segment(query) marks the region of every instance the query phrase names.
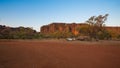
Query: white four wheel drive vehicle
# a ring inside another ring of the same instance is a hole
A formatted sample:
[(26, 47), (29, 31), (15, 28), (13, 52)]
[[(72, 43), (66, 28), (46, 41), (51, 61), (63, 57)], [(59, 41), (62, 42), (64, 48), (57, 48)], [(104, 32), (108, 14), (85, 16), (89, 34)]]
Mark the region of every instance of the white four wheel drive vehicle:
[(67, 41), (74, 41), (76, 39), (74, 38), (66, 38)]

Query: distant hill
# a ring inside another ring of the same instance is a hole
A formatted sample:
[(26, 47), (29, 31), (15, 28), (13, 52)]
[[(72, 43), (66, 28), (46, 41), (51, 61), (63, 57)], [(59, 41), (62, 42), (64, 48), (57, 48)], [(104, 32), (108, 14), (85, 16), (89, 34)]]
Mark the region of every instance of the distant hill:
[(0, 25), (0, 39), (30, 39), (34, 38), (37, 33), (36, 31), (31, 28), (27, 27), (15, 27), (17, 28), (9, 27), (4, 25)]

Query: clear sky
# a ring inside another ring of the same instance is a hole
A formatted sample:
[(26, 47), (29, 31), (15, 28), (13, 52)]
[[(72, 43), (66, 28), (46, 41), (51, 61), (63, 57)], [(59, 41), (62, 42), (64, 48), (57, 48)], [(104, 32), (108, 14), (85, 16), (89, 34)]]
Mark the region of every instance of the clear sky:
[(109, 14), (108, 19), (106, 22), (106, 25), (111, 26), (120, 26), (120, 0), (0, 0), (0, 25), (5, 25), (13, 27), (17, 27), (21, 26), (28, 27), (32, 27), (38, 31), (42, 25), (46, 25), (51, 23), (54, 22), (59, 22), (74, 23), (72, 22), (80, 23), (86, 21), (89, 17), (94, 16), (103, 15), (107, 13)]

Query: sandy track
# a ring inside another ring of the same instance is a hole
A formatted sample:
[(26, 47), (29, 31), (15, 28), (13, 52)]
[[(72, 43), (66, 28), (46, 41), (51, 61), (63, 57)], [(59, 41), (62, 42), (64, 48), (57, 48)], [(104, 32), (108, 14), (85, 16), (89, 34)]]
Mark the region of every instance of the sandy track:
[(0, 40), (0, 68), (120, 68), (120, 41), (108, 41), (90, 42), (86, 42), (74, 41), (56, 40)]

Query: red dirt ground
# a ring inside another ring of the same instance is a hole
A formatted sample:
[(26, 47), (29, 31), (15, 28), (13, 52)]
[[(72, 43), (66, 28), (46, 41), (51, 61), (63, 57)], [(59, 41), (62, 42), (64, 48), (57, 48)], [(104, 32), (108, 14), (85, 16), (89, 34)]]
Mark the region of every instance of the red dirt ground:
[(0, 40), (0, 68), (120, 68), (120, 41), (107, 41), (89, 42), (74, 41), (56, 40)]

